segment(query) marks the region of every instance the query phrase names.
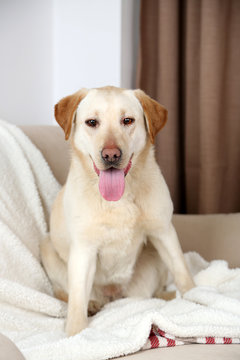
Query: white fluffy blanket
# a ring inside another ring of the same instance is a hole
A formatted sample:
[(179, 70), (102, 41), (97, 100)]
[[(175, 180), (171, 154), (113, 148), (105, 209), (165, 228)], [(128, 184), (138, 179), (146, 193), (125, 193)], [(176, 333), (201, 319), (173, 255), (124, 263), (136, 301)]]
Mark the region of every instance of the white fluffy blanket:
[(221, 337), (240, 338), (240, 269), (229, 269), (226, 261), (215, 261), (208, 263), (195, 253), (186, 254), (186, 257), (194, 277), (197, 287), (185, 294), (184, 298), (179, 297), (169, 302), (161, 300), (123, 299), (109, 305), (92, 319), (89, 328), (74, 337), (67, 338), (64, 332), (64, 324), (66, 313), (66, 304), (53, 297), (51, 285), (40, 263), (39, 252), (39, 243), (47, 230), (47, 221), (52, 203), (60, 187), (41, 154), (20, 129), (1, 121), (0, 126), (0, 293), (0, 331), (13, 340), (28, 360), (85, 360), (104, 359), (134, 352), (146, 346), (152, 324), (158, 326), (161, 330), (178, 338), (207, 337)]

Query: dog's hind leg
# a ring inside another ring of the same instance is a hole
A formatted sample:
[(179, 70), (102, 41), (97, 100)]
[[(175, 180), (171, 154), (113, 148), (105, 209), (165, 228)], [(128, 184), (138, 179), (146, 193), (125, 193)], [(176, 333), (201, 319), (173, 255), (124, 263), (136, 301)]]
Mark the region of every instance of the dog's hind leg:
[(59, 256), (55, 250), (51, 242), (50, 235), (48, 235), (41, 241), (40, 246), (41, 260), (45, 270), (51, 282), (53, 287), (54, 295), (59, 299), (67, 302), (68, 300), (67, 270), (67, 266)]

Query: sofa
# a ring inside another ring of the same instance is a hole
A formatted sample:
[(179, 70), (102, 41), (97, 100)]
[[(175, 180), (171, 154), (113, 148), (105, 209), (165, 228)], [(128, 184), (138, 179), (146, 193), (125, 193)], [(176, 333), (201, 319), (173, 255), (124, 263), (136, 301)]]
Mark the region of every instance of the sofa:
[[(239, 247), (240, 245), (240, 213), (235, 214), (203, 215), (174, 215), (173, 221), (179, 237), (184, 252), (191, 251), (196, 251), (207, 260), (219, 259), (223, 259), (227, 260), (231, 267), (240, 267)], [(68, 144), (64, 139), (64, 135), (61, 129), (56, 126), (21, 126), (22, 129), (42, 153), (60, 184), (64, 184), (67, 176), (70, 158)], [(240, 345), (190, 345), (153, 349), (139, 352), (131, 355), (125, 356), (126, 360), (155, 359), (161, 358), (165, 360), (178, 359), (236, 359), (240, 359)], [(0, 359), (19, 360), (24, 359), (20, 352), (12, 342), (4, 336), (0, 334)]]

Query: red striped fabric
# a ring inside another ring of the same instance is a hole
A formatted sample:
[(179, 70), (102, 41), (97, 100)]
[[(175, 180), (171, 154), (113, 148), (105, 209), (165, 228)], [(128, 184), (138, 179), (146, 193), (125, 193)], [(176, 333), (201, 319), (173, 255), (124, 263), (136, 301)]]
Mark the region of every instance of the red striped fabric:
[(151, 343), (151, 348), (158, 348), (159, 346), (159, 341), (157, 337), (158, 336), (152, 336), (149, 338)]
[(167, 346), (169, 347), (176, 346), (175, 340), (169, 339), (167, 339)]
[(146, 343), (143, 348), (144, 349), (148, 349), (160, 347), (170, 347), (179, 345), (192, 344), (196, 343), (197, 344), (240, 344), (240, 340), (239, 338), (217, 337), (200, 337), (184, 338), (186, 339), (180, 338), (176, 338), (173, 336), (158, 328), (157, 326), (153, 325), (150, 332), (149, 337)]
[(206, 344), (215, 344), (215, 338), (213, 337), (206, 337)]
[(158, 334), (161, 336), (165, 337), (165, 332), (161, 330), (158, 328), (156, 328)]
[(232, 339), (230, 338), (223, 337), (225, 338), (223, 338), (224, 344), (232, 344)]

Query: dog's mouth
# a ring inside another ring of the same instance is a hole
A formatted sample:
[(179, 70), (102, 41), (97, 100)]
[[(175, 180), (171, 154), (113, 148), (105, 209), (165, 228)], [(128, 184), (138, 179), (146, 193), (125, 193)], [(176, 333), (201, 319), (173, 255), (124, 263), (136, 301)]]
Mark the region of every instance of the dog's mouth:
[(99, 170), (94, 162), (93, 163), (94, 169), (97, 174), (99, 177), (99, 190), (104, 199), (108, 201), (116, 201), (120, 200), (123, 195), (125, 188), (125, 177), (128, 173), (131, 167), (132, 163), (132, 155), (127, 165), (124, 169), (120, 169), (113, 167), (111, 167), (105, 170)]

